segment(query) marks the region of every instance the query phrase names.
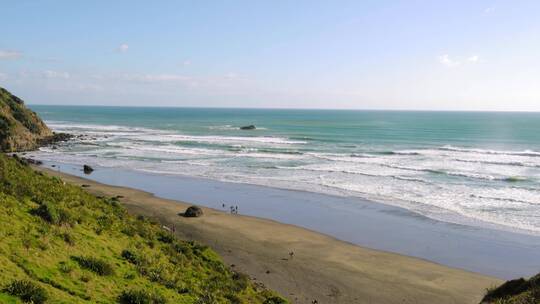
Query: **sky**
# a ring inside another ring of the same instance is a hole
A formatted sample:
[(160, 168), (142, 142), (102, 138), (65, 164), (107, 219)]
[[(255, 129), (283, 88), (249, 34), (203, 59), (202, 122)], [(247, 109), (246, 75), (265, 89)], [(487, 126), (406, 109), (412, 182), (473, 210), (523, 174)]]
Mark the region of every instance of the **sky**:
[(32, 104), (287, 108), (529, 111), (540, 111), (540, 1), (460, 1), (384, 1), (281, 1), (61, 1), (0, 0), (0, 85)]

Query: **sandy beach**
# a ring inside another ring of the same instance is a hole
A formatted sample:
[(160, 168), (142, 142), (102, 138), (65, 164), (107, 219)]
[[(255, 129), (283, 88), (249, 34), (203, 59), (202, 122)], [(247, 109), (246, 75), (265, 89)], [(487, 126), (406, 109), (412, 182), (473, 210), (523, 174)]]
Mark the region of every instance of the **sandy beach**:
[[(295, 303), (384, 303), (478, 303), (487, 288), (502, 283), (499, 279), (447, 267), (419, 259), (357, 246), (303, 228), (254, 217), (230, 214), (210, 208), (203, 208), (204, 216), (200, 218), (186, 218), (176, 215), (189, 207), (189, 203), (158, 198), (152, 194), (130, 188), (111, 186), (45, 168), (37, 169), (58, 177), (69, 183), (85, 186), (87, 190), (96, 195), (121, 196), (121, 201), (131, 213), (154, 217), (169, 227), (174, 226), (178, 237), (198, 241), (208, 245), (221, 254), (227, 264), (250, 275), (255, 281), (279, 292)], [(294, 257), (289, 256), (289, 252), (294, 252)]]

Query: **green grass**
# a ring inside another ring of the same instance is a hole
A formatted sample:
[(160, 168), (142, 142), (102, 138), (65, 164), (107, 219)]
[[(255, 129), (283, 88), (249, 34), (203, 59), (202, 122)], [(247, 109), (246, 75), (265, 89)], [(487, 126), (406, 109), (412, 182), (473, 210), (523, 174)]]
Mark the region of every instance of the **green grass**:
[(522, 278), (508, 281), (498, 287), (494, 288), (488, 289), (482, 303), (499, 304), (536, 304), (540, 303), (540, 274), (538, 274), (528, 280)]
[(0, 293), (0, 303), (7, 304), (14, 304), (23, 303), (20, 299), (14, 296), (1, 292)]
[(6, 293), (6, 288), (15, 280), (30, 281), (46, 291), (49, 303), (117, 303), (139, 297), (152, 303), (162, 299), (169, 303), (283, 303), (274, 292), (259, 289), (244, 275), (235, 273), (225, 266), (218, 255), (206, 246), (196, 243), (179, 240), (160, 229), (160, 225), (143, 217), (133, 217), (113, 198), (97, 198), (77, 186), (66, 184), (58, 178), (46, 176), (7, 156), (0, 154), (0, 266), (0, 303), (22, 303), (18, 297)]

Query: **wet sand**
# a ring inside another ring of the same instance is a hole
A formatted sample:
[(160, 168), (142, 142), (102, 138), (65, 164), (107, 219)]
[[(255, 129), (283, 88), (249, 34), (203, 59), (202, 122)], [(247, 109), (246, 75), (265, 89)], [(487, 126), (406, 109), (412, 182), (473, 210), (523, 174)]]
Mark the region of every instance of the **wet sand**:
[(121, 201), (131, 213), (155, 217), (168, 226), (174, 226), (177, 234), (181, 238), (199, 241), (214, 248), (231, 267), (249, 274), (255, 281), (279, 292), (290, 299), (292, 303), (312, 303), (313, 299), (320, 303), (478, 303), (487, 288), (502, 283), (499, 279), (444, 266), (420, 259), (387, 252), (374, 250), (347, 243), (326, 235), (295, 226), (250, 216), (235, 215), (209, 208), (203, 208), (205, 214), (200, 218), (186, 218), (176, 215), (184, 210), (191, 204), (156, 197), (152, 194), (130, 188), (107, 185), (45, 168), (37, 168), (49, 174), (60, 177), (67, 182), (79, 185), (88, 185), (87, 190), (97, 195), (122, 196)]
[(457, 268), (503, 279), (510, 279), (535, 275), (540, 269), (540, 236), (481, 227), (476, 225), (463, 225), (434, 220), (402, 208), (368, 200), (359, 197), (335, 196), (324, 194), (267, 187), (249, 184), (226, 182), (189, 176), (160, 174), (119, 168), (95, 167), (95, 171), (89, 175), (84, 174), (80, 165), (47, 162), (42, 166), (109, 185), (133, 188), (152, 193), (157, 197), (188, 202), (227, 212), (231, 204), (239, 207), (239, 214), (268, 219), (305, 228), (317, 232), (363, 247), (405, 255), (427, 260), (453, 268)]

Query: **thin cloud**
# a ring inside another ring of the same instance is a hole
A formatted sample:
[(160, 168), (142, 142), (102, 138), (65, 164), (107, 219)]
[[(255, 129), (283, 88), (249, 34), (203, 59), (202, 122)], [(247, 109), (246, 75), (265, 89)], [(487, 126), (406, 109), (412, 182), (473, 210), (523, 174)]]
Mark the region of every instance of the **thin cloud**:
[(124, 74), (122, 78), (129, 81), (136, 81), (152, 83), (159, 83), (180, 82), (185, 82), (193, 80), (193, 78), (188, 76), (181, 75), (175, 74)]
[(230, 88), (242, 86), (250, 80), (235, 73), (231, 72), (223, 75), (199, 77), (187, 75), (163, 73), (161, 74), (149, 74), (139, 73), (129, 74), (111, 75), (106, 78), (115, 81), (121, 81), (131, 83), (138, 83), (151, 85), (176, 86), (193, 88), (218, 89)]
[(20, 59), (22, 56), (22, 52), (10, 50), (0, 50), (0, 60), (13, 60)]
[(129, 49), (129, 45), (124, 43), (120, 45), (117, 49), (118, 51), (122, 53), (126, 53)]
[(4, 73), (1, 73), (0, 71), (0, 81), (4, 81), (8, 79), (8, 75)]
[(191, 65), (191, 61), (189, 60), (185, 60), (185, 62), (184, 60), (182, 64), (185, 66)]
[(233, 72), (230, 72), (226, 74), (225, 77), (227, 79), (235, 79), (239, 78), (239, 75), (238, 74)]
[(69, 73), (65, 72), (61, 72), (57, 71), (48, 70), (43, 72), (43, 77), (49, 79), (68, 79), (71, 77)]
[(479, 60), (480, 59), (478, 55), (474, 55), (469, 57), (468, 56), (467, 61), (473, 63), (477, 63)]
[(478, 55), (472, 55), (468, 57), (458, 57), (457, 59), (451, 58), (449, 54), (446, 54), (438, 56), (438, 59), (439, 63), (449, 68), (452, 68), (460, 66), (464, 66), (472, 64), (475, 64), (480, 62), (480, 56)]
[(493, 7), (489, 7), (484, 10), (484, 14), (490, 14), (494, 12), (495, 10), (495, 8)]
[(461, 63), (450, 58), (448, 54), (445, 54), (438, 57), (440, 63), (447, 67), (455, 67), (459, 65)]

